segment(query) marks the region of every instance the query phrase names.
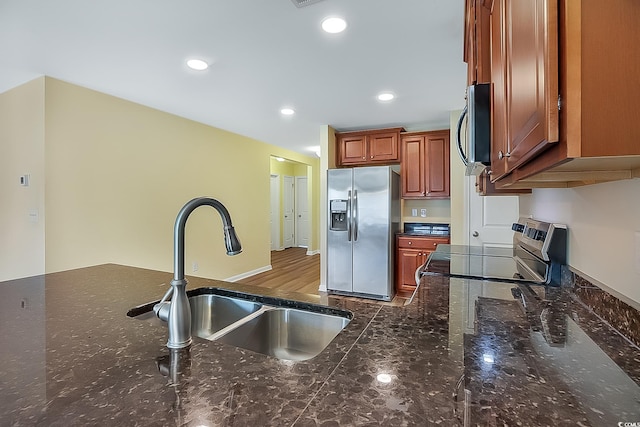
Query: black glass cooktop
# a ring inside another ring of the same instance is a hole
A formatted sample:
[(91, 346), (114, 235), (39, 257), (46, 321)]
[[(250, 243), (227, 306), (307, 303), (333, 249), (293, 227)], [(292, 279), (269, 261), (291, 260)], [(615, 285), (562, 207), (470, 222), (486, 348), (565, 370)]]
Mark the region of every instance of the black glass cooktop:
[(517, 262), (512, 248), (448, 245), (447, 245), (440, 244), (430, 256), (422, 274), (434, 274), (465, 278), (484, 279), (515, 282), (522, 281), (537, 283), (544, 283), (544, 272), (534, 273), (525, 264)]

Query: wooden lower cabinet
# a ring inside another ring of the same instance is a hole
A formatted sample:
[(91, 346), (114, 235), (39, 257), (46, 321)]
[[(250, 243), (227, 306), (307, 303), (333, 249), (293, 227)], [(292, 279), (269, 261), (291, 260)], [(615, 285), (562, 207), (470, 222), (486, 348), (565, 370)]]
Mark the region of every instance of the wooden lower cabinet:
[(395, 269), (396, 275), (395, 285), (396, 293), (400, 296), (410, 296), (416, 288), (415, 275), (416, 269), (425, 263), (429, 254), (435, 250), (438, 244), (446, 244), (450, 242), (449, 238), (439, 237), (405, 236), (397, 236), (396, 241), (396, 264)]

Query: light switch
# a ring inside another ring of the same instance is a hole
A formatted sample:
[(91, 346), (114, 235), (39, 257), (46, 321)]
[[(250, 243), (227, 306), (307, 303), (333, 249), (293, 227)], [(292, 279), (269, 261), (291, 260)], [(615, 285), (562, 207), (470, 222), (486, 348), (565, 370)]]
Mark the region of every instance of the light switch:
[(418, 213), (416, 212), (418, 212), (416, 208), (413, 208), (412, 211), (412, 215), (413, 217), (417, 217)]

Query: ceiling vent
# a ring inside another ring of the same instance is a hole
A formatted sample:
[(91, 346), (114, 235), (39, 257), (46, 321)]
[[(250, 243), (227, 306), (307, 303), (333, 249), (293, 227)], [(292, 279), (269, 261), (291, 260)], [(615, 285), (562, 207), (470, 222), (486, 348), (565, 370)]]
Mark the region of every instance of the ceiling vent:
[(299, 8), (311, 5), (312, 4), (316, 3), (323, 0), (291, 0), (294, 5)]

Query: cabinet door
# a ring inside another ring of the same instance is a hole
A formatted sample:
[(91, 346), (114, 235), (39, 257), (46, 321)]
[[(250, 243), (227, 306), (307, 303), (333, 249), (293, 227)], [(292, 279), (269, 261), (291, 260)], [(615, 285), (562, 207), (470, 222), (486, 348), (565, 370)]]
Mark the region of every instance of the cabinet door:
[(368, 135), (367, 139), (369, 151), (369, 162), (383, 162), (396, 161), (399, 159), (398, 152), (398, 133), (394, 132), (389, 132), (387, 133), (381, 133)]
[(494, 0), (490, 19), (491, 33), (491, 62), (492, 94), (491, 115), (492, 119), (491, 136), (491, 164), (492, 178), (497, 179), (507, 174), (508, 169), (507, 158), (503, 155), (509, 152), (508, 142), (507, 115), (508, 117), (507, 102), (506, 73), (505, 59), (506, 55), (506, 38), (503, 30), (505, 19), (505, 0)]
[(508, 170), (512, 170), (552, 144), (558, 142), (558, 41), (557, 0), (531, 0), (527, 1), (502, 1), (505, 8), (506, 62), (507, 112), (508, 142)]
[(407, 291), (411, 292), (416, 288), (415, 275), (417, 268), (424, 264), (426, 258), (421, 250), (405, 249), (399, 249), (397, 253), (398, 264), (396, 282), (396, 289), (398, 292)]
[(358, 135), (356, 136), (343, 136), (339, 137), (339, 147), (340, 153), (339, 164), (343, 165), (354, 164), (361, 164), (367, 161), (366, 142), (366, 137), (363, 135)]
[(446, 198), (450, 197), (450, 168), (449, 155), (450, 151), (449, 136), (448, 132), (443, 133), (431, 134), (426, 136), (425, 145), (425, 149), (427, 162), (426, 185), (426, 194), (427, 198)]
[(425, 169), (424, 136), (411, 136), (402, 138), (402, 160), (401, 165), (402, 187), (402, 198), (420, 198), (424, 197), (426, 192), (425, 185)]

